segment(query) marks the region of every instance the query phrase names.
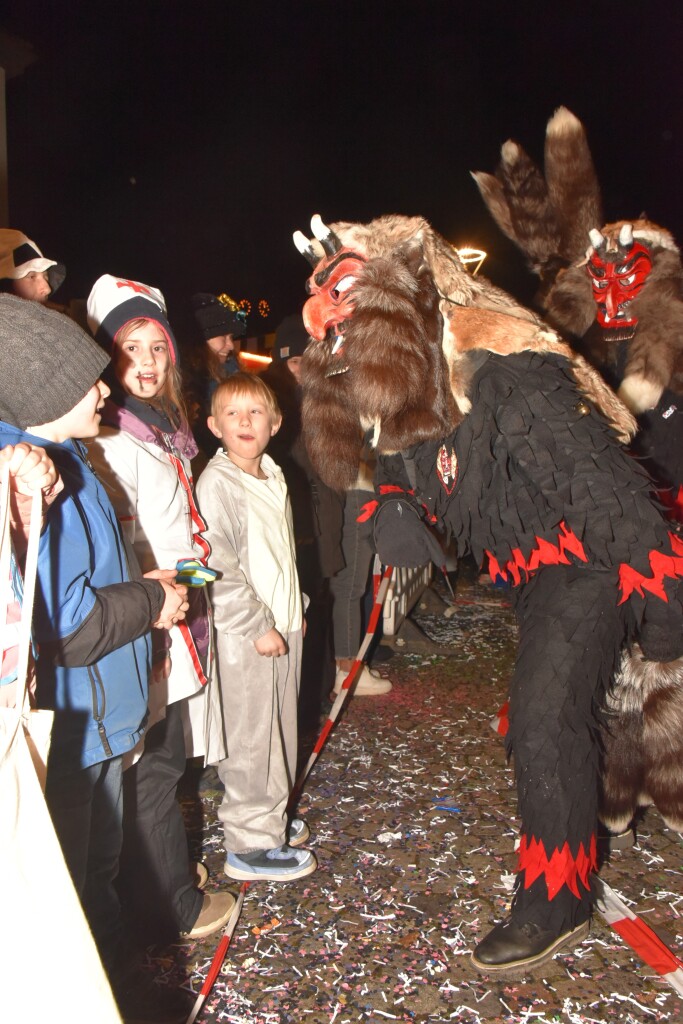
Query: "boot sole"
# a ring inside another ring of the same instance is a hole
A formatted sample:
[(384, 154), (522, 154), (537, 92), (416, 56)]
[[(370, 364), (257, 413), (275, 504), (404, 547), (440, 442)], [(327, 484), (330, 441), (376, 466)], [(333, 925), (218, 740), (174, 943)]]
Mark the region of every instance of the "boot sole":
[(226, 863), (224, 870), (226, 875), (234, 880), (245, 881), (263, 881), (288, 882), (309, 876), (317, 870), (317, 861), (313, 858), (312, 863), (295, 871), (285, 871), (279, 874), (274, 872), (270, 873), (263, 870), (254, 871), (244, 870), (238, 867)]
[(479, 960), (473, 952), (470, 956), (473, 966), (482, 973), (499, 977), (517, 978), (527, 973), (529, 969), (544, 964), (565, 946), (577, 946), (589, 933), (589, 922), (584, 922), (572, 931), (558, 937), (553, 944), (534, 956), (523, 959), (502, 964), (490, 964)]

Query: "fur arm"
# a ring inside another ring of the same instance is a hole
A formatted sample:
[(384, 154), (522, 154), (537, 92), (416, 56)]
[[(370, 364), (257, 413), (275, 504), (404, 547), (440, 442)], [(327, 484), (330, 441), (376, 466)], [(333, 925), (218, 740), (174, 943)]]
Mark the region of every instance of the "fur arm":
[(629, 348), (624, 377), (618, 393), (635, 414), (656, 407), (664, 389), (669, 388), (678, 393), (683, 392), (683, 302), (681, 298), (681, 266), (678, 254), (661, 251), (657, 254), (646, 286), (633, 302), (633, 311), (638, 319), (637, 329)]

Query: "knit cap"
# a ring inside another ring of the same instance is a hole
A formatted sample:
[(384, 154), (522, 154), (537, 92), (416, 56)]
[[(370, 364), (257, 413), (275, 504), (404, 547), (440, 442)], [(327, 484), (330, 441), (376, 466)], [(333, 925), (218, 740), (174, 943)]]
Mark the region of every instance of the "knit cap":
[(94, 284), (87, 301), (87, 315), (88, 325), (96, 340), (107, 352), (111, 352), (116, 335), (130, 321), (140, 318), (153, 320), (159, 324), (167, 338), (172, 362), (178, 363), (178, 349), (176, 340), (167, 317), (166, 303), (162, 292), (156, 288), (139, 282), (103, 274)]
[(39, 303), (26, 301), (10, 294), (0, 294), (0, 419), (22, 429), (51, 422), (62, 417), (81, 401), (98, 379), (109, 362), (109, 358), (87, 333), (68, 317)]
[(235, 337), (240, 337), (246, 334), (247, 325), (246, 320), (246, 314), (240, 309), (235, 309), (212, 294), (204, 293), (196, 293), (191, 299), (194, 316), (199, 328), (204, 342), (218, 336), (231, 335)]
[(286, 317), (276, 329), (273, 353), (276, 359), (283, 360), (303, 355), (311, 339), (304, 325), (302, 314), (298, 313)]
[(20, 279), (32, 272), (47, 272), (48, 281), (52, 292), (56, 291), (65, 279), (66, 273), (64, 265), (44, 257), (37, 245), (21, 232), (13, 229), (0, 229), (0, 279)]

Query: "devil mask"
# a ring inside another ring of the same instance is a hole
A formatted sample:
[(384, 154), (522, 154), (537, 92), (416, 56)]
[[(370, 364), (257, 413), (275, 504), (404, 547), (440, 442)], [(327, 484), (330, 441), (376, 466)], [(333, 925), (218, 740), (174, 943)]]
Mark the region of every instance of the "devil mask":
[(594, 228), (590, 233), (593, 249), (589, 251), (587, 267), (597, 308), (597, 320), (600, 326), (609, 330), (637, 325), (637, 318), (632, 311), (631, 303), (641, 290), (652, 268), (652, 257), (648, 248), (634, 239), (632, 225), (624, 224), (621, 229), (615, 244)]
[(311, 459), (325, 481), (336, 487), (350, 487), (357, 476), (364, 432), (371, 431), (372, 443), (381, 451), (397, 451), (425, 439), (443, 436), (453, 428), (457, 415), (441, 345), (442, 326), (437, 289), (424, 256), (423, 246), (408, 217), (389, 219), (394, 232), (386, 245), (377, 245), (376, 234), (382, 234), (383, 221), (375, 232), (373, 223), (359, 237), (340, 237), (315, 215), (310, 223), (314, 237), (310, 242), (300, 231), (293, 236), (296, 246), (315, 268), (307, 283), (308, 298), (302, 311), (307, 331), (318, 342), (307, 349), (302, 366), (304, 435)]

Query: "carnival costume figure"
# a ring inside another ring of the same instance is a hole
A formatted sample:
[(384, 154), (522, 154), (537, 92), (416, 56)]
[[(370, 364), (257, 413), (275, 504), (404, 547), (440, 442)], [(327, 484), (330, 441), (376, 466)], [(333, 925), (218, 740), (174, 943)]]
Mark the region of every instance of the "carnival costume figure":
[[(304, 428), (310, 455), (321, 476), (333, 486), (344, 486), (356, 471), (362, 426), (379, 454), (380, 478), (374, 515), (377, 550), (386, 565), (420, 565), (431, 559), (433, 539), (426, 524), (435, 526), (512, 586), (521, 639), (510, 689), (509, 753), (513, 753), (521, 824), (518, 877), (510, 915), (478, 944), (472, 960), (484, 972), (508, 972), (537, 965), (586, 934), (591, 910), (591, 878), (597, 867), (596, 836), (602, 776), (602, 814), (614, 826), (629, 822), (641, 794), (647, 793), (675, 829), (683, 826), (683, 796), (678, 765), (683, 753), (683, 588), (683, 545), (651, 502), (651, 480), (622, 446), (634, 434), (634, 419), (599, 375), (541, 320), (484, 279), (469, 277), (456, 252), (423, 219), (387, 216), (366, 224), (339, 223), (328, 228), (315, 216), (312, 241), (297, 231), (294, 242), (314, 267), (303, 316), (309, 333), (319, 344), (309, 346), (303, 360)], [(601, 773), (600, 726), (610, 739)], [(641, 710), (645, 688), (654, 712), (651, 722)], [(648, 742), (648, 731), (659, 730), (656, 743)]]

